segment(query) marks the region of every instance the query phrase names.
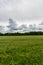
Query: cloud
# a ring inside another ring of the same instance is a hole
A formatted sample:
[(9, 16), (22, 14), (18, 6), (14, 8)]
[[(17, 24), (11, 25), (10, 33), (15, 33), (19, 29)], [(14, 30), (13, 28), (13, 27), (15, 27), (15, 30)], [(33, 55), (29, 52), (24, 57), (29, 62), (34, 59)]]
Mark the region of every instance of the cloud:
[(10, 17), (11, 17), (20, 22), (20, 21), (24, 21), (27, 20), (25, 21), (29, 20), (27, 21), (32, 20), (38, 20), (36, 19), (41, 20), (39, 19), (43, 20), (43, 0), (0, 0), (0, 18), (1, 20), (5, 20), (5, 21)]
[(27, 26), (23, 24), (24, 25), (19, 26), (19, 30), (22, 30), (27, 28)]
[(23, 24), (19, 26), (17, 31), (20, 32), (26, 32), (28, 27), (24, 24)]
[(43, 22), (42, 22), (38, 25), (43, 25)]
[(39, 25), (38, 23), (38, 25), (34, 24), (33, 25), (29, 25), (29, 31), (43, 31), (43, 25)]
[(19, 32), (21, 33), (34, 31), (43, 31), (43, 25), (41, 24), (42, 25), (37, 24), (39, 25), (33, 24), (31, 24), (27, 26), (26, 24), (23, 24), (19, 26), (17, 25), (16, 21), (12, 20), (14, 19), (9, 18), (9, 24), (6, 29), (8, 30), (5, 30), (5, 27), (1, 26), (0, 27), (0, 32), (4, 33), (2, 32), (6, 33), (10, 33)]
[[(0, 0), (0, 22), (4, 23), (3, 22), (5, 23), (6, 22), (6, 25), (8, 22), (9, 21), (9, 24), (8, 27), (10, 31), (14, 31), (15, 30), (15, 31), (18, 31), (19, 28), (20, 31), (31, 31), (31, 30), (36, 30), (36, 29), (39, 30), (39, 28), (42, 29), (43, 26), (42, 25), (43, 23), (40, 24), (40, 25), (37, 26), (37, 25), (36, 25), (36, 27), (33, 24), (39, 24), (40, 22), (43, 21), (43, 0)], [(17, 28), (17, 24), (21, 25), (20, 27)], [(25, 24), (30, 25), (28, 28), (27, 27)], [(30, 23), (32, 24), (30, 25)], [(10, 19), (10, 18), (12, 18)], [(16, 23), (18, 23), (16, 24)], [(21, 24), (21, 23), (23, 23)], [(22, 25), (22, 24), (24, 24)], [(9, 20), (8, 20), (9, 19)], [(4, 24), (3, 25), (4, 25)], [(32, 27), (31, 27), (32, 26)], [(38, 27), (39, 26), (39, 27)]]
[(26, 24), (23, 24), (19, 26), (17, 25), (16, 21), (12, 20), (14, 19), (9, 18), (9, 23), (8, 27), (7, 25), (8, 29), (7, 31), (11, 33), (18, 32), (22, 32), (22, 33), (26, 32), (37, 31), (43, 31), (43, 25), (39, 25), (38, 23), (38, 25), (34, 24), (30, 24), (28, 27)]
[(17, 25), (15, 21), (12, 21), (14, 20), (10, 18), (9, 21), (9, 25), (7, 26), (8, 28), (8, 32), (13, 32), (17, 30)]
[(37, 30), (36, 25), (37, 24), (30, 24), (28, 30), (29, 28), (29, 32), (32, 31), (36, 31)]
[(3, 26), (0, 26), (0, 33), (4, 33), (4, 31), (5, 31)]

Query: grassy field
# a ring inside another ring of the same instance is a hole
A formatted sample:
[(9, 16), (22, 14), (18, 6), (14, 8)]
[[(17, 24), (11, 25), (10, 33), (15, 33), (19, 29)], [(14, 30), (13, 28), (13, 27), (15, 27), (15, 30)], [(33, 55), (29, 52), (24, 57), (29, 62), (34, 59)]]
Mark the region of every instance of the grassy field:
[(43, 65), (43, 36), (0, 36), (0, 65)]

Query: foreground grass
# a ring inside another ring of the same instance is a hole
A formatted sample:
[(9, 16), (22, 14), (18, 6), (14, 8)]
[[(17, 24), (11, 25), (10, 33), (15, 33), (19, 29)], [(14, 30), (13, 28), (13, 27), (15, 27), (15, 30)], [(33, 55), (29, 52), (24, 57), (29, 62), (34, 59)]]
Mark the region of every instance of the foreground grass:
[(1, 36), (0, 39), (0, 65), (43, 65), (43, 36)]

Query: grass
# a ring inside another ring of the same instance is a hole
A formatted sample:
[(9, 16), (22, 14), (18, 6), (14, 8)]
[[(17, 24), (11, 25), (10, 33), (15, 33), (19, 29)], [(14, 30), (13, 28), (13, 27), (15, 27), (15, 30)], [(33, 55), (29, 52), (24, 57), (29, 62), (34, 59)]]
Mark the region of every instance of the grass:
[(43, 36), (0, 36), (0, 65), (43, 65)]

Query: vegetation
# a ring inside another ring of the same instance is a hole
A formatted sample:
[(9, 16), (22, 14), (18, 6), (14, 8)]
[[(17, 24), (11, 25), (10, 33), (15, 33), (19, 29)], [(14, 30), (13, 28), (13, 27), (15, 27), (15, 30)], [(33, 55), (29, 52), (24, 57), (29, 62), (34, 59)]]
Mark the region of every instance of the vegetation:
[(16, 36), (21, 35), (19, 36), (24, 35), (43, 35), (43, 32), (28, 32), (22, 33), (16, 32), (18, 33), (4, 33), (6, 34), (0, 33), (0, 36)]
[(43, 65), (43, 36), (0, 36), (0, 65)]

